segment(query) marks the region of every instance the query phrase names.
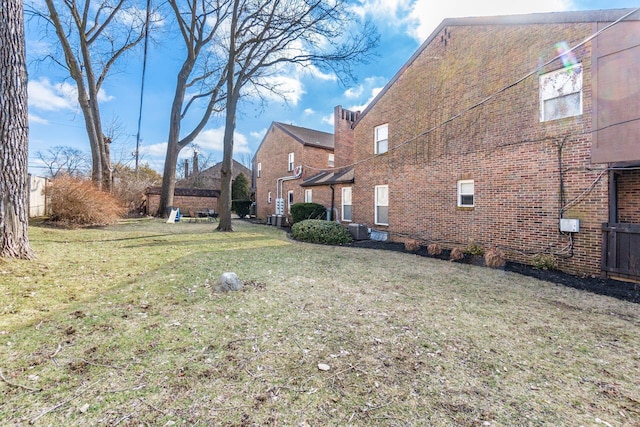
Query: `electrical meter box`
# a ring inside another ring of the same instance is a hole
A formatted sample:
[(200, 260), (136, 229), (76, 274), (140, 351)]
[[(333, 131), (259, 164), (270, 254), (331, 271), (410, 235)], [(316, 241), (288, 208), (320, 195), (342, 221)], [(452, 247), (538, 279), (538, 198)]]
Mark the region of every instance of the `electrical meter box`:
[(277, 198), (276, 201), (276, 215), (284, 215), (285, 206), (285, 202), (284, 198)]
[(561, 232), (565, 232), (574, 233), (579, 232), (579, 219), (571, 219), (561, 218), (560, 221), (560, 230)]

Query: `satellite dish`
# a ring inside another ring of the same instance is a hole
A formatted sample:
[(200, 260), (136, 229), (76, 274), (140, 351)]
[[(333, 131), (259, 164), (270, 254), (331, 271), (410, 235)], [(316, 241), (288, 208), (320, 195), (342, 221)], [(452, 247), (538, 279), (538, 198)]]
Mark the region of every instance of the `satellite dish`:
[(302, 165), (295, 167), (294, 172), (294, 176), (297, 178), (299, 178), (302, 174)]

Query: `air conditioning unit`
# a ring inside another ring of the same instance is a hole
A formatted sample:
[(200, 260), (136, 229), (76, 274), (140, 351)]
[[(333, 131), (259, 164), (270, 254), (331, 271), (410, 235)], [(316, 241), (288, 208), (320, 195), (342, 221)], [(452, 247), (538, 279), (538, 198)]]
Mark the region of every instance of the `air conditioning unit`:
[(368, 229), (366, 225), (362, 224), (349, 224), (349, 230), (354, 240), (364, 240), (368, 239)]

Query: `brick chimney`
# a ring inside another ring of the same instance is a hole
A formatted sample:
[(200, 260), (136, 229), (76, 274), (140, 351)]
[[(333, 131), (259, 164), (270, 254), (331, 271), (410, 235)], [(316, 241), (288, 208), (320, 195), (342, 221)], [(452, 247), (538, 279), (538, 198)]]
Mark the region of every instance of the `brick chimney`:
[(192, 170), (193, 168), (192, 174), (195, 176), (197, 176), (199, 172), (198, 163), (198, 155), (197, 151), (194, 151), (193, 161), (193, 165)]
[(354, 135), (353, 126), (361, 111), (352, 111), (344, 109), (339, 105), (334, 108), (334, 146), (335, 168), (339, 168), (353, 163), (354, 159)]
[(184, 162), (184, 177), (185, 179), (189, 178), (189, 172), (188, 159), (185, 159)]

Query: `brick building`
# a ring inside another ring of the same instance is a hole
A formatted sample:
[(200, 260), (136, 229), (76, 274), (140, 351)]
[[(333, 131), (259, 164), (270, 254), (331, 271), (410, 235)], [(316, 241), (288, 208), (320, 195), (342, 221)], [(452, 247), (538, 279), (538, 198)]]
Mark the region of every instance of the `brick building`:
[(284, 199), (284, 216), (288, 215), (292, 204), (302, 202), (315, 202), (333, 210), (335, 218), (342, 218), (342, 188), (353, 183), (353, 171), (348, 168), (350, 152), (353, 146), (352, 130), (351, 126), (357, 117), (356, 113), (345, 110), (338, 106), (335, 110), (335, 119), (336, 135), (344, 140), (344, 144), (334, 144), (334, 135), (328, 133), (276, 122), (272, 124), (260, 145), (253, 159), (253, 185), (255, 189), (256, 217), (265, 221), (269, 216), (277, 214), (275, 201), (279, 198)]
[[(447, 249), (467, 246), (471, 240), (487, 248), (500, 247), (511, 260), (530, 263), (534, 254), (551, 254), (564, 272), (598, 275), (602, 272), (639, 279), (640, 273), (640, 57), (640, 14), (627, 9), (495, 17), (445, 19), (354, 122), (352, 211), (354, 223), (363, 223), (394, 241), (418, 240), (422, 244), (437, 242)], [(578, 232), (560, 231), (561, 221), (564, 226), (580, 226)]]

